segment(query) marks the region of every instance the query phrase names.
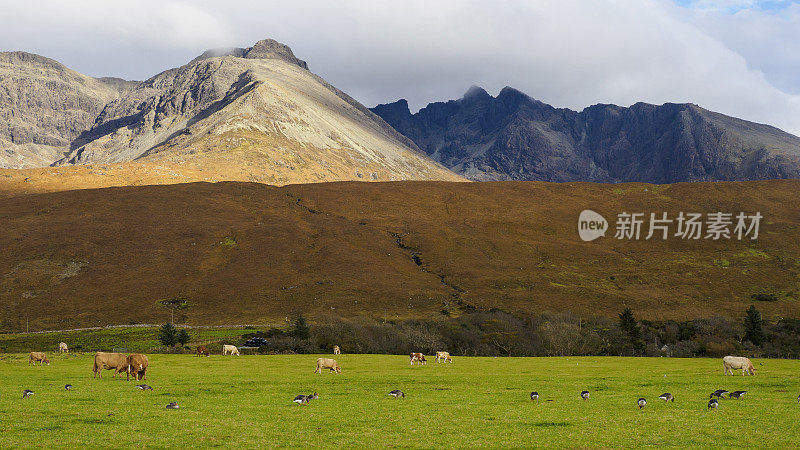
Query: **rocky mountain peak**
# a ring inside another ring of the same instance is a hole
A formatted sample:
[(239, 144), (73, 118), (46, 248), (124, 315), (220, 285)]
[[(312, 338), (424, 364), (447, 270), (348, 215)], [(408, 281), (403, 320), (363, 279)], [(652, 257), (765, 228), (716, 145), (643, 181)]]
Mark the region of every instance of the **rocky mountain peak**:
[(395, 102), (384, 104), (380, 104), (373, 108), (373, 111), (381, 111), (377, 114), (381, 116), (387, 115), (394, 117), (404, 117), (411, 116), (410, 108), (406, 99), (401, 99)]
[(12, 64), (24, 64), (33, 66), (48, 67), (56, 70), (60, 72), (64, 72), (68, 70), (64, 65), (54, 60), (37, 54), (21, 51), (13, 51), (11, 52), (0, 52), (0, 62)]
[(492, 99), (491, 95), (484, 89), (476, 85), (472, 85), (466, 92), (463, 97), (464, 100), (483, 99)]
[(308, 71), (308, 67), (306, 62), (296, 57), (290, 47), (272, 39), (265, 39), (257, 42), (251, 47), (247, 48), (228, 47), (211, 49), (207, 50), (202, 54), (190, 62), (190, 64), (209, 58), (230, 56), (248, 59), (279, 59), (298, 66)]
[(512, 98), (516, 97), (525, 98), (530, 98), (528, 95), (512, 87), (506, 86), (499, 93), (497, 98)]

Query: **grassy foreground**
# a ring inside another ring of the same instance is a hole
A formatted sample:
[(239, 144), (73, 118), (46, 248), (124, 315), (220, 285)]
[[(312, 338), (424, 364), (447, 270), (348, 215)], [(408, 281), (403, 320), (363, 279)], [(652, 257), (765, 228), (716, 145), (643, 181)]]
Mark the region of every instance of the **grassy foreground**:
[[(211, 357), (203, 358), (187, 355), (152, 355), (147, 382), (156, 390), (143, 392), (133, 388), (136, 383), (112, 378), (107, 370), (102, 381), (91, 379), (91, 355), (53, 356), (51, 366), (28, 366), (22, 354), (0, 356), (0, 448), (68, 446), (113, 447), (254, 447), (301, 446), (523, 447), (528, 446), (589, 447), (626, 447), (649, 445), (688, 447), (726, 446), (793, 447), (800, 443), (800, 406), (798, 402), (800, 361), (758, 360), (756, 377), (723, 376), (720, 359), (692, 359), (589, 357), (551, 358), (454, 358), (454, 363), (410, 367), (406, 356), (372, 355), (340, 355), (343, 375), (312, 373), (317, 355)], [(719, 388), (749, 391), (743, 400), (721, 400), (717, 411), (706, 410), (708, 393)], [(295, 395), (317, 391), (321, 398), (303, 406), (291, 403)], [(391, 389), (403, 389), (408, 397), (397, 400), (386, 395)], [(667, 405), (656, 397), (664, 392), (674, 393), (676, 401)], [(635, 403), (639, 396), (648, 398), (648, 406), (640, 411)], [(583, 402), (578, 395), (583, 388), (591, 391), (591, 400)], [(528, 396), (531, 390), (539, 391), (541, 399), (533, 403)], [(36, 395), (22, 400), (22, 389), (33, 389)], [(181, 409), (165, 410), (165, 405), (175, 400)], [(63, 389), (67, 382), (75, 387), (71, 392)]]

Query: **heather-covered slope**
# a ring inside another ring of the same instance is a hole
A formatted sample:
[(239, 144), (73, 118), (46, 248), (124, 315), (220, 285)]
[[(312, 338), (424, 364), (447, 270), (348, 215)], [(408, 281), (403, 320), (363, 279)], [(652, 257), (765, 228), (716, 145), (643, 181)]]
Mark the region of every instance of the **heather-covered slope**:
[[(187, 299), (189, 308), (175, 312), (180, 324), (232, 324), (274, 322), (303, 313), (312, 319), (330, 314), (344, 317), (367, 316), (379, 319), (437, 318), (476, 308), (531, 313), (570, 311), (577, 315), (615, 317), (628, 306), (642, 319), (684, 319), (720, 316), (741, 317), (757, 293), (775, 294), (775, 302), (759, 302), (758, 309), (768, 318), (800, 318), (800, 241), (800, 211), (795, 206), (800, 180), (760, 182), (684, 183), (669, 185), (518, 182), (485, 183), (404, 182), (388, 183), (323, 183), (275, 187), (251, 183), (206, 183), (101, 189), (18, 196), (0, 200), (0, 331), (20, 331), (29, 317), (32, 329), (162, 322), (169, 313), (156, 302), (175, 297)], [(577, 215), (584, 209), (596, 210), (614, 224), (618, 212), (667, 213), (674, 219), (679, 212), (760, 212), (763, 216), (758, 239), (643, 240), (616, 240), (613, 231), (593, 242), (582, 242), (577, 233)]]

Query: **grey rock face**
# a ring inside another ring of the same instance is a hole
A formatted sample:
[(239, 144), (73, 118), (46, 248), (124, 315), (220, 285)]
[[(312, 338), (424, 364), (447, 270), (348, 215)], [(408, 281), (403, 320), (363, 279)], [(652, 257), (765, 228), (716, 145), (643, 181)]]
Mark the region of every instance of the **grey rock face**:
[[(185, 66), (167, 71), (144, 82), (129, 81), (111, 77), (93, 78), (80, 74), (49, 58), (25, 52), (0, 52), (0, 168), (25, 168), (77, 164), (100, 160), (121, 162), (134, 159), (170, 135), (158, 132), (164, 127), (162, 118), (178, 116), (190, 118), (222, 101), (226, 95), (235, 96), (251, 81), (248, 71), (216, 61), (199, 62), (215, 57), (234, 56), (245, 59), (278, 59), (308, 70), (307, 64), (295, 56), (289, 47), (271, 39), (265, 39), (248, 48), (216, 49), (207, 51)], [(101, 139), (120, 128), (130, 128), (129, 136), (119, 139)], [(87, 147), (93, 141), (101, 142)]]
[[(141, 83), (109, 78), (97, 79), (80, 75), (49, 59), (27, 54), (0, 68), (0, 83), (9, 99), (0, 104), (0, 117), (7, 116), (12, 127), (0, 128), (0, 149), (6, 149), (2, 142), (10, 142), (6, 158), (0, 160), (0, 167), (20, 167), (15, 160), (25, 160), (32, 167), (130, 163), (124, 179), (138, 183), (139, 175), (129, 175), (137, 171), (157, 182), (164, 180), (245, 180), (277, 184), (364, 179), (376, 180), (427, 179), (466, 181), (434, 161), (367, 108), (309, 71), (305, 62), (295, 57), (290, 48), (267, 38), (248, 48), (208, 50), (188, 64), (164, 71)], [(22, 121), (14, 122), (21, 110), (27, 114)], [(92, 179), (95, 172), (78, 171)]]
[(69, 149), (70, 143), (84, 131), (90, 128), (105, 105), (132, 87), (135, 83), (117, 79), (96, 79), (79, 74), (48, 58), (24, 52), (2, 52), (0, 56), (0, 167), (19, 168), (46, 166)]
[(638, 103), (628, 108), (611, 105), (594, 105), (580, 112), (552, 107), (511, 88), (504, 88), (496, 98), (473, 86), (461, 100), (433, 103), (412, 115), (405, 100), (375, 107), (373, 111), (435, 159), (452, 170), (474, 180), (523, 180), (612, 182), (631, 181), (666, 183), (685, 181), (749, 180), (800, 177), (800, 138), (770, 126), (753, 123), (709, 111), (692, 104), (665, 104), (660, 106)]
[[(194, 63), (166, 71), (145, 81), (125, 95), (107, 104), (97, 116), (92, 126), (83, 132), (70, 143), (70, 151), (52, 165), (57, 166), (98, 162), (119, 162), (130, 161), (145, 154), (148, 150), (173, 137), (177, 129), (182, 129), (202, 112), (208, 115), (225, 106), (230, 101), (223, 101), (227, 94), (233, 99), (252, 87), (252, 76), (245, 68), (219, 60), (201, 59)], [(180, 127), (170, 126), (177, 123)]]

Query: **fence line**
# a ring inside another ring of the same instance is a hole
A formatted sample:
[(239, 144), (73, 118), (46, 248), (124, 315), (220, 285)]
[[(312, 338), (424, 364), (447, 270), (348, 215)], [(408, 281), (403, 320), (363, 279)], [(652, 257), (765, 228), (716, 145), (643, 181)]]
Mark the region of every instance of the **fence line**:
[[(67, 329), (57, 330), (37, 331), (29, 332), (7, 333), (0, 333), (1, 334), (23, 334), (21, 335), (34, 334), (59, 333), (65, 332), (84, 331), (101, 330), (121, 328), (154, 328), (161, 327), (163, 324), (133, 324), (131, 325), (113, 325), (90, 327)], [(227, 325), (189, 325), (173, 324), (177, 327), (191, 329), (229, 328), (237, 328), (258, 327), (258, 325), (251, 324), (239, 325), (241, 324)]]

